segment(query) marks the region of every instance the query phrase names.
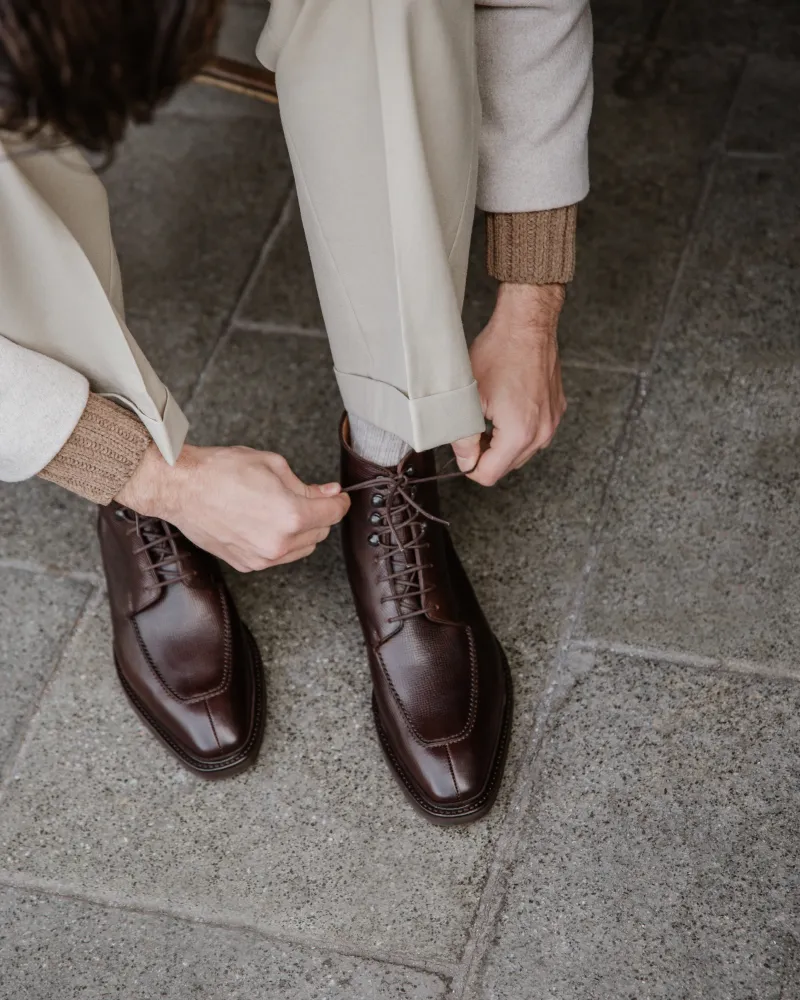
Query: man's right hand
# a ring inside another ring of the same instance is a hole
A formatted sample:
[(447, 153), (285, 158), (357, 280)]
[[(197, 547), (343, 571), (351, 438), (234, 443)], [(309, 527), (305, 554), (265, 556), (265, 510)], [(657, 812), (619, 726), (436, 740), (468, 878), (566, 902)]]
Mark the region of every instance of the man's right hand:
[(305, 484), (293, 473), (283, 456), (242, 447), (200, 448), (186, 445), (175, 467), (168, 466), (154, 445), (150, 446), (134, 475), (116, 497), (118, 502), (146, 516), (160, 517), (174, 525), (194, 543), (242, 572), (261, 570), (307, 557), (328, 536), (331, 526), (344, 518), (351, 501), (336, 482), (321, 486)]

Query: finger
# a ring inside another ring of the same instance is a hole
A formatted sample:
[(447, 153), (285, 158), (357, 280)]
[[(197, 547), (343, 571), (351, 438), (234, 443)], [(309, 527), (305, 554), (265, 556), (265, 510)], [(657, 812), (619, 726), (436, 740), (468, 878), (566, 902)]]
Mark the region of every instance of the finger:
[(307, 499), (318, 499), (324, 497), (336, 496), (342, 494), (342, 487), (337, 481), (321, 485), (313, 484), (302, 484), (304, 488), (304, 494)]
[(452, 448), (459, 468), (462, 472), (469, 473), (475, 468), (480, 458), (481, 450), (481, 434), (475, 435), (461, 439), (452, 443)]
[(217, 557), (224, 561), (236, 571), (240, 573), (249, 573), (253, 572), (258, 568), (254, 559), (247, 554), (238, 550), (227, 550), (224, 552), (216, 553)]
[(280, 558), (270, 562), (268, 568), (291, 563), (308, 557), (315, 551), (316, 545), (312, 544), (300, 549), (294, 550)]
[(317, 545), (326, 540), (330, 533), (331, 529), (329, 526), (321, 527), (306, 531), (294, 537), (292, 548), (294, 550), (304, 549), (311, 545)]
[(329, 527), (341, 521), (349, 509), (351, 501), (349, 495), (342, 493), (330, 497), (324, 495), (298, 498), (297, 502), (300, 515), (300, 522), (298, 535), (305, 531), (311, 531), (315, 529)]
[(495, 427), (488, 450), (484, 451), (476, 468), (468, 477), (474, 481), (486, 486), (493, 486), (505, 475), (512, 470), (521, 450), (517, 443), (506, 437), (499, 428)]

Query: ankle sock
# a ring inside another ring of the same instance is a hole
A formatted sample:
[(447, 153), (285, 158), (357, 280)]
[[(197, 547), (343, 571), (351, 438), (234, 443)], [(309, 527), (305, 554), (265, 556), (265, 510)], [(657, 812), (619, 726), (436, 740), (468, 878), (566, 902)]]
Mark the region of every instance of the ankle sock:
[(398, 436), (384, 430), (354, 414), (348, 413), (352, 448), (361, 457), (383, 467), (395, 467), (411, 450), (410, 446)]

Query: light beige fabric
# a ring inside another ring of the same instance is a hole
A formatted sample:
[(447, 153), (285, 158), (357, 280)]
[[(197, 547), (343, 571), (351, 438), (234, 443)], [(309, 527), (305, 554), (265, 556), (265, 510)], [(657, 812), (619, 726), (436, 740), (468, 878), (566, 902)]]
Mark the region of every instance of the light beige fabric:
[[(282, 113), (296, 177), (301, 207), (339, 383), (347, 409), (422, 449), (478, 432), (484, 424), (460, 320), (478, 176), (483, 208), (511, 213), (559, 207), (577, 202), (587, 191), (586, 129), (591, 98), (591, 36), (587, 0), (485, 0), (476, 17), (471, 0), (275, 0), (258, 50), (261, 61), (277, 71)], [(41, 471), (68, 438), (79, 420), (89, 388), (123, 402), (141, 418), (168, 461), (174, 461), (183, 443), (187, 422), (127, 331), (104, 188), (75, 151), (29, 153), (11, 136), (0, 138), (0, 480), (21, 479)], [(479, 77), (485, 105), (481, 120)]]
[(282, 119), (296, 179), (302, 215), (338, 381), (346, 408), (422, 450), (483, 430), (484, 422), (460, 320), (474, 211), (480, 117), (474, 50), (474, 12), (463, 0), (335, 0), (275, 3), (258, 56), (275, 67)]
[[(81, 415), (89, 384), (94, 391), (124, 403), (140, 418), (167, 460), (173, 462), (179, 453), (189, 424), (125, 327), (119, 270), (111, 235), (106, 194), (101, 182), (76, 150), (36, 151), (7, 135), (0, 138), (0, 406), (5, 419), (0, 427), (0, 478), (11, 482), (34, 474), (45, 466), (68, 438)], [(53, 401), (37, 407), (43, 391), (42, 371), (52, 383)], [(27, 395), (30, 405), (20, 410), (12, 400)], [(14, 441), (24, 436), (28, 439), (23, 454)], [(50, 360), (49, 365), (32, 356), (32, 351)]]
[(572, 206), (586, 197), (589, 189), (588, 131), (593, 99), (592, 53), (593, 41), (590, 0), (487, 0), (477, 8), (476, 32), (479, 82), (483, 107), (478, 194), (478, 205), (488, 213), (517, 213)]
[[(585, 196), (588, 186), (586, 135), (591, 97), (591, 28), (587, 0), (524, 0), (479, 10), (477, 44), (473, 0), (275, 0), (257, 51), (260, 60), (276, 72), (281, 114), (296, 178), (303, 221), (340, 389), (347, 409), (422, 450), (482, 431), (484, 424), (477, 387), (472, 376), (461, 317), (481, 148), (482, 205), (505, 213), (563, 207)], [(482, 119), (478, 82), (483, 73), (491, 90)], [(501, 167), (504, 142), (514, 166)]]

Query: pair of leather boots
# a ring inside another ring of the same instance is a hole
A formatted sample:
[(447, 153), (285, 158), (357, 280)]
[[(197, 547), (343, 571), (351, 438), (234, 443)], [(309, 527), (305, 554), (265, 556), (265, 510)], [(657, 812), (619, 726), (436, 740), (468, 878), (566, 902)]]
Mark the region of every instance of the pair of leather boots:
[[(356, 455), (349, 446), (346, 422), (342, 426), (341, 481), (353, 500), (341, 529), (349, 581), (366, 642), (373, 683), (372, 705), (377, 733), (387, 761), (408, 798), (429, 820), (438, 823), (468, 823), (485, 815), (492, 806), (500, 784), (510, 733), (512, 706), (511, 682), (506, 659), (482, 612), (441, 516), (434, 453), (410, 453), (397, 468), (381, 468)], [(247, 627), (243, 624), (215, 559), (193, 545), (171, 525), (113, 504), (100, 510), (99, 532), (112, 612), (115, 663), (121, 684), (141, 720), (193, 772), (208, 777), (225, 777), (241, 771), (254, 762), (260, 749), (266, 714), (265, 685), (260, 653)]]

